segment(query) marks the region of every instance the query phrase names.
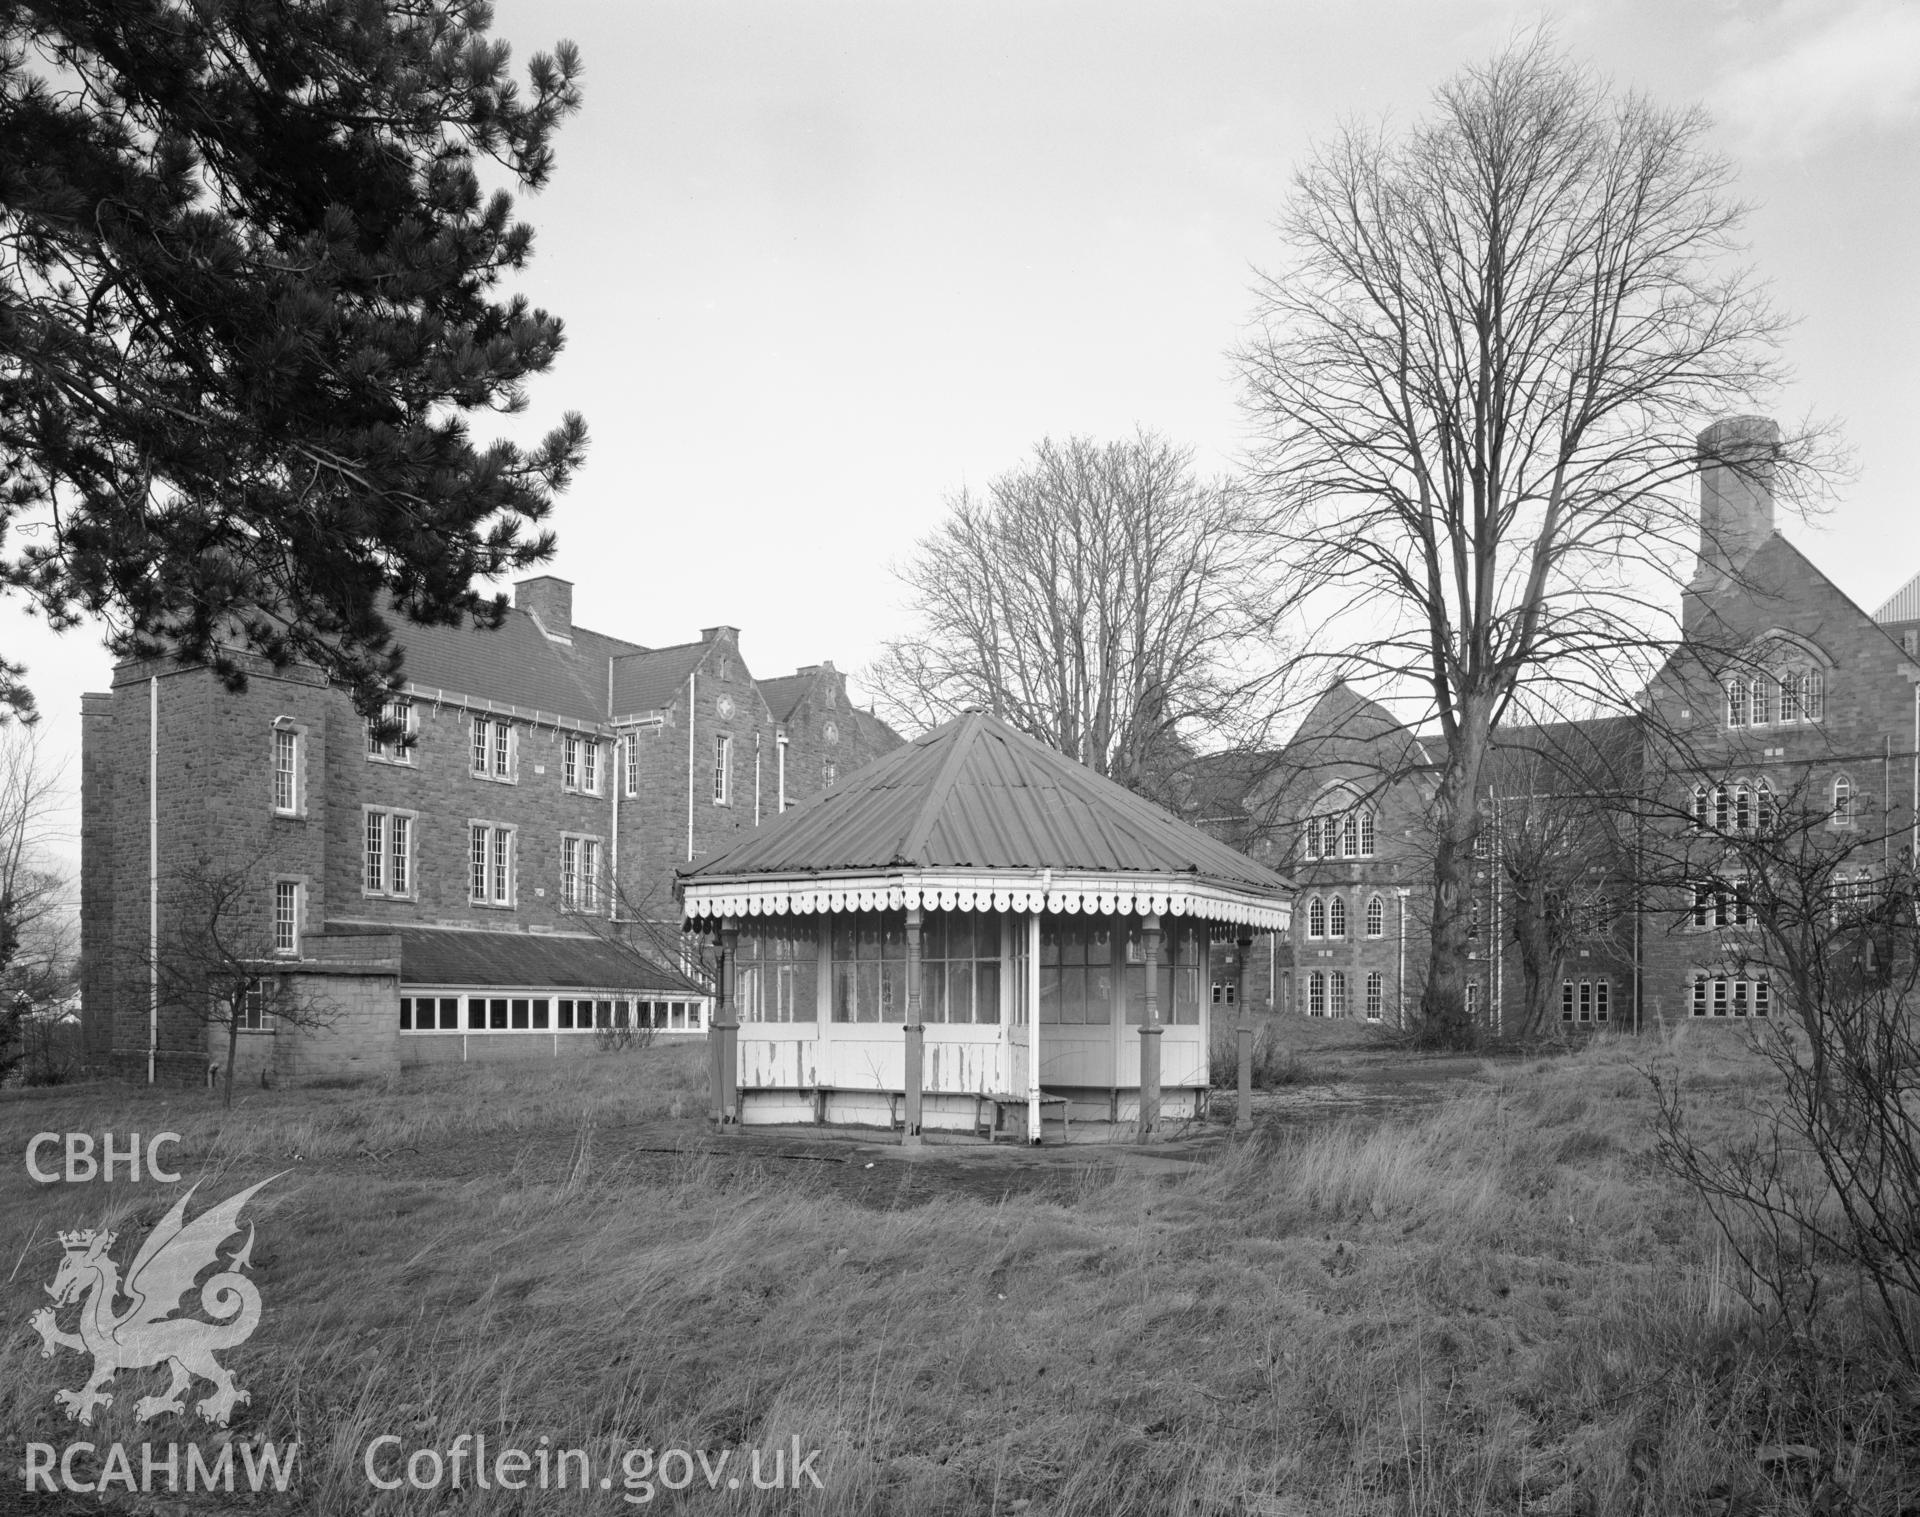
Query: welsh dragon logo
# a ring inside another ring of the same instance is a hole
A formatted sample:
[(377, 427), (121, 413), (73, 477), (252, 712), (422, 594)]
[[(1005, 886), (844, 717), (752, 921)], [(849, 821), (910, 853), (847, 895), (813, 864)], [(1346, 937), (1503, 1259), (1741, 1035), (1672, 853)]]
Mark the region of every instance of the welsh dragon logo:
[[(30, 1323), (43, 1339), (42, 1358), (51, 1358), (58, 1347), (93, 1355), (93, 1374), (81, 1390), (57, 1390), (54, 1400), (82, 1424), (91, 1424), (95, 1407), (112, 1405), (113, 1394), (102, 1389), (121, 1370), (170, 1365), (172, 1380), (165, 1394), (142, 1396), (135, 1409), (141, 1423), (164, 1412), (185, 1413), (187, 1391), (196, 1377), (213, 1383), (214, 1392), (196, 1404), (202, 1417), (226, 1426), (235, 1406), (251, 1399), (213, 1355), (243, 1342), (256, 1330), (262, 1309), (258, 1290), (243, 1272), (250, 1267), (254, 1231), (249, 1223), (245, 1245), (225, 1260), (219, 1258), (221, 1244), (237, 1234), (240, 1209), (275, 1175), (186, 1221), (186, 1207), (197, 1185), (187, 1190), (145, 1240), (122, 1283), (110, 1253), (116, 1234), (89, 1229), (59, 1235), (65, 1254), (48, 1292), (56, 1304), (36, 1310)], [(199, 1303), (212, 1322), (174, 1315), (202, 1272), (212, 1265), (223, 1266), (200, 1287)], [(56, 1310), (80, 1299), (79, 1333), (66, 1333), (57, 1326)], [(130, 1304), (122, 1311), (115, 1304), (123, 1294)]]

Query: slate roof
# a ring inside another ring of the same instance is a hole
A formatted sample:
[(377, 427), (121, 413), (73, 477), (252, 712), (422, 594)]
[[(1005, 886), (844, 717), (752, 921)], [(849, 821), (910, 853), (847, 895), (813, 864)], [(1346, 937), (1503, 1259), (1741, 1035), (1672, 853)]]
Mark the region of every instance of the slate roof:
[(989, 715), (973, 712), (941, 726), (840, 780), (835, 787), (800, 804), (679, 877), (688, 882), (747, 876), (793, 877), (882, 869), (1040, 869), (1180, 876), (1274, 897), (1291, 891), (1287, 880), (1154, 805)]
[(405, 678), (416, 687), (484, 697), (498, 703), (562, 716), (586, 723), (606, 720), (606, 643), (618, 641), (576, 631), (572, 647), (546, 638), (527, 613), (510, 609), (502, 626), (495, 632), (480, 631), (468, 623), (457, 627), (398, 624), (395, 637), (405, 650)]
[(796, 675), (759, 680), (759, 687), (774, 720), (783, 723), (789, 720), (816, 676), (812, 673)]
[(600, 939), (529, 934), (400, 927), (402, 985), (552, 989), (578, 988), (648, 990), (680, 997), (709, 994), (678, 971), (643, 961), (636, 953)]
[(639, 652), (620, 658), (614, 668), (611, 716), (621, 716), (670, 708), (684, 689), (688, 675), (698, 668), (712, 646), (704, 641)]

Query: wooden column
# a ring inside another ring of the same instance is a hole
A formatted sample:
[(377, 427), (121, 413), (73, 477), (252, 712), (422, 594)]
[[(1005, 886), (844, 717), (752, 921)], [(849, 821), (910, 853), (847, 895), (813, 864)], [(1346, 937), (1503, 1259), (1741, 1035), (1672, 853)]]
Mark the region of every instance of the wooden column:
[(1159, 1012), (1157, 975), (1161, 933), (1159, 915), (1150, 913), (1141, 918), (1146, 982), (1146, 996), (1141, 1028), (1140, 1081), (1138, 1139), (1143, 1142), (1152, 1142), (1159, 1124), (1161, 1093), (1161, 1040), (1163, 1033)]
[(1237, 1074), (1238, 1100), (1235, 1126), (1238, 1131), (1249, 1131), (1252, 1126), (1252, 1061), (1254, 1034), (1246, 997), (1246, 962), (1252, 946), (1251, 935), (1241, 935), (1236, 942), (1236, 963), (1234, 979), (1238, 1016), (1236, 1034), (1238, 1062)]
[(720, 922), (718, 977), (715, 1015), (709, 1029), (711, 1116), (721, 1132), (737, 1131), (740, 1121), (737, 1057), (738, 1041), (738, 1023), (736, 1019), (736, 967), (738, 924), (734, 918), (726, 917)]
[(1040, 1024), (1041, 954), (1041, 906), (1036, 906), (1028, 924), (1028, 1012), (1027, 1031), (1029, 1060), (1028, 1081), (1028, 1143), (1038, 1146), (1042, 1142), (1041, 1121), (1041, 1078), (1039, 1028)]
[(906, 912), (906, 1021), (903, 1029), (904, 1049), (903, 1146), (921, 1145), (924, 1047), (924, 1027), (922, 1023), (922, 909), (910, 906)]

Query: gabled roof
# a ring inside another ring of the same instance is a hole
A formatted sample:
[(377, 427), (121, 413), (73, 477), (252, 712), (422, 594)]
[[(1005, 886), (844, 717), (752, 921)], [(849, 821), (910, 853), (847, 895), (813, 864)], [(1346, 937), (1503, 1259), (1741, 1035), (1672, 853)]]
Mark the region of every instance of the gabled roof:
[(687, 885), (737, 878), (794, 878), (892, 870), (1056, 870), (1123, 875), (1163, 875), (1278, 899), (1291, 889), (1283, 878), (1154, 805), (989, 715), (971, 712), (883, 756), (692, 869), (679, 871)]
[(698, 996), (710, 993), (676, 970), (654, 963), (633, 950), (599, 938), (410, 927), (400, 927), (402, 986), (624, 989), (663, 992), (678, 996)]
[(1873, 613), (1874, 620), (1881, 623), (1897, 623), (1920, 620), (1920, 575), (1916, 575), (1897, 591)]
[(703, 641), (644, 651), (620, 658), (614, 666), (611, 717), (670, 708), (684, 689), (687, 679), (703, 662), (713, 645)]
[(817, 676), (818, 671), (760, 680), (759, 687), (774, 720), (783, 723), (788, 721)]

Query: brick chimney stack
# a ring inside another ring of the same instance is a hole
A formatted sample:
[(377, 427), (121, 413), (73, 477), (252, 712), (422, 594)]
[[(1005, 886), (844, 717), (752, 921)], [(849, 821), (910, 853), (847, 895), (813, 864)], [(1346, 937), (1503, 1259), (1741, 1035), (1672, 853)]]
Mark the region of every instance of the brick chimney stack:
[(538, 576), (515, 583), (514, 589), (514, 608), (532, 614), (548, 637), (571, 641), (573, 583), (553, 576)]
[(1775, 530), (1774, 469), (1780, 442), (1780, 428), (1769, 418), (1752, 416), (1726, 418), (1701, 431), (1697, 440), (1700, 482), (1700, 539), (1696, 568), (1687, 588), (1687, 608), (1691, 613), (1698, 598), (1714, 594), (1731, 581), (1744, 562)]

